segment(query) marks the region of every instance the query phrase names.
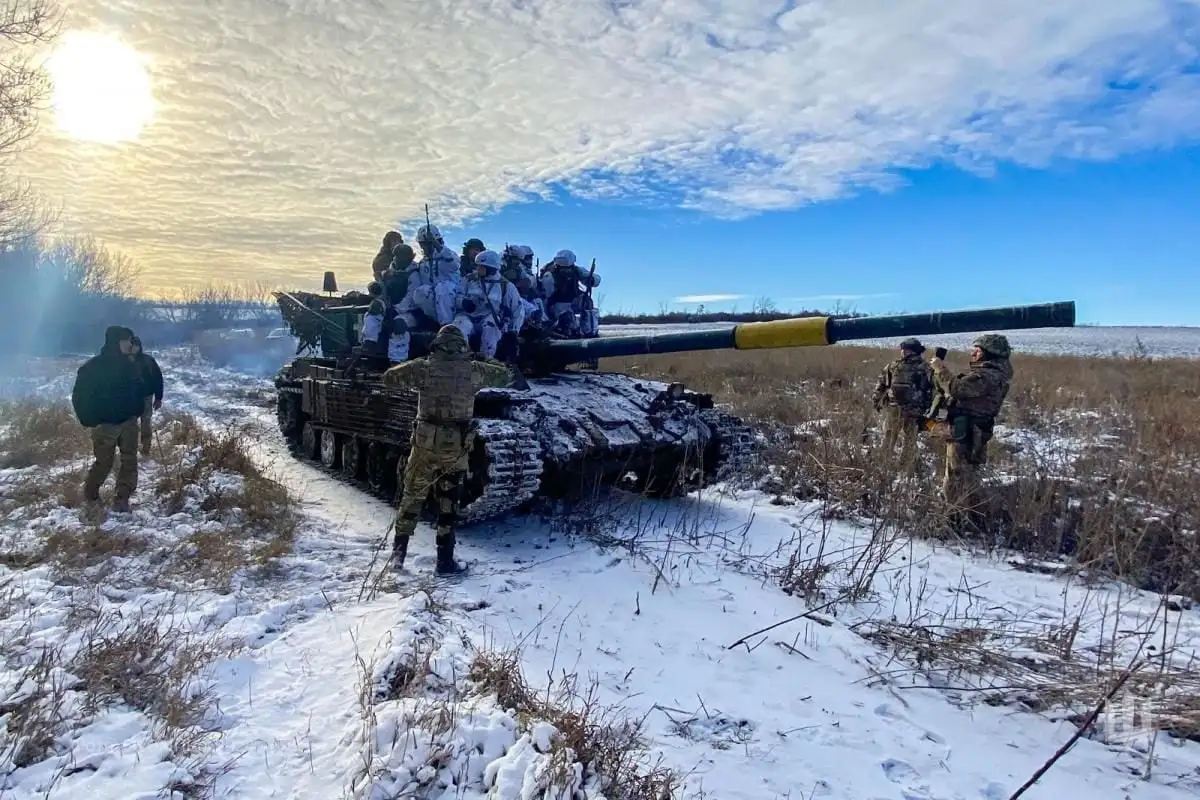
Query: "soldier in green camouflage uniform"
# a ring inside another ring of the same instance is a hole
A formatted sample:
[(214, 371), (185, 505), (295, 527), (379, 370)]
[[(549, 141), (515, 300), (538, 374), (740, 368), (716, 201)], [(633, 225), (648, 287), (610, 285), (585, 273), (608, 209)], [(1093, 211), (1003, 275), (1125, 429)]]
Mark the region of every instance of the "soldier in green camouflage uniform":
[(468, 456), (474, 441), (474, 398), (481, 388), (507, 386), (512, 377), (508, 369), (501, 365), (471, 359), (467, 340), (457, 326), (447, 325), (440, 329), (431, 346), (430, 356), (394, 366), (385, 372), (383, 380), (389, 387), (415, 390), (419, 393), (417, 419), (411, 439), (411, 447), (403, 475), (403, 493), (394, 522), (393, 565), (398, 568), (402, 567), (407, 554), (408, 543), (431, 491), (435, 492), (438, 508), (436, 525), (437, 569), (438, 574), (454, 574), (464, 570), (453, 558), (455, 544), (454, 523), (459, 491), (468, 466)]
[(954, 375), (941, 359), (930, 360), (937, 388), (945, 395), (948, 411), (947, 423), (951, 436), (947, 445), (943, 492), (946, 502), (959, 509), (975, 509), (979, 500), (979, 467), (986, 463), (988, 444), (992, 436), (994, 421), (1010, 388), (1013, 370), (1009, 357), (1011, 352), (1007, 338), (999, 334), (985, 334), (974, 340), (969, 371)]
[(898, 438), (902, 443), (902, 458), (905, 464), (910, 466), (915, 463), (916, 448), (921, 416), (926, 413), (931, 403), (934, 388), (932, 368), (920, 359), (925, 349), (919, 340), (910, 337), (900, 343), (901, 357), (887, 364), (882, 371), (875, 388), (873, 398), (875, 409), (883, 413), (883, 447), (888, 454), (893, 453)]

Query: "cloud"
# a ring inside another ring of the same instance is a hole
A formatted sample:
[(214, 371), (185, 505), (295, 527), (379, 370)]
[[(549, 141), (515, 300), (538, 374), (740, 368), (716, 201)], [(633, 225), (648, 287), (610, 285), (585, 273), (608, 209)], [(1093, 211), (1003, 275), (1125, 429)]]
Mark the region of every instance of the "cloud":
[(713, 303), (725, 302), (747, 298), (749, 295), (739, 294), (697, 294), (675, 297), (674, 302), (678, 304), (690, 304)]
[(158, 106), (156, 119), (137, 145), (115, 149), (65, 140), (47, 123), (36, 149), (21, 157), (18, 169), (64, 203), (64, 219), (128, 251), (167, 281), (229, 276), (314, 279), (327, 268), (364, 271), (383, 230), (396, 220), (416, 220), (425, 201), (445, 226), (564, 188), (582, 197), (621, 198), (686, 207), (729, 217), (832, 199), (860, 189), (896, 186), (895, 170), (945, 160), (983, 171), (999, 160), (1039, 165), (1058, 157), (1107, 158), (1127, 151), (1175, 143), (1200, 134), (1200, 77), (1196, 70), (1200, 7), (1195, 0), (995, 0), (991, 2), (791, 0), (324, 0), (72, 0), (70, 25), (116, 30), (151, 62)]

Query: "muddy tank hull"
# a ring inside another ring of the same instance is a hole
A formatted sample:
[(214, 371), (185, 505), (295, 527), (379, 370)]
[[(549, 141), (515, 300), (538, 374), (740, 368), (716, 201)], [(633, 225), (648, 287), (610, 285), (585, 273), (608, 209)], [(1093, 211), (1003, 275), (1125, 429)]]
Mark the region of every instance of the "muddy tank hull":
[[(539, 500), (578, 500), (610, 486), (660, 498), (679, 496), (746, 471), (752, 459), (754, 445), (751, 430), (739, 420), (714, 408), (710, 396), (686, 391), (680, 386), (607, 373), (563, 372), (529, 380), (526, 389), (485, 389), (476, 396), (477, 434), (460, 508), (460, 518), (468, 524), (525, 510)], [(326, 359), (298, 359), (280, 371), (276, 379), (280, 428), (296, 456), (320, 464), (343, 480), (362, 487), (388, 503), (397, 502), (417, 406), (416, 393), (385, 387), (378, 372), (351, 372)]]

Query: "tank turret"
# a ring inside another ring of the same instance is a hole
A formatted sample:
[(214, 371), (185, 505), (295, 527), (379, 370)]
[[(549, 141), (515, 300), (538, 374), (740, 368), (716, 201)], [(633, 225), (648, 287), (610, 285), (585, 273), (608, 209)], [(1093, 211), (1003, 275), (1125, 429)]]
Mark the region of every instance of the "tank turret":
[[(601, 371), (572, 370), (568, 367), (607, 358), (704, 350), (812, 347), (865, 339), (1075, 326), (1075, 303), (1067, 302), (934, 313), (850, 318), (813, 316), (708, 329), (582, 339), (562, 339), (528, 330), (519, 342), (516, 361), (522, 378), (511, 388), (482, 390), (476, 397), (477, 436), (459, 514), (466, 521), (482, 520), (521, 509), (539, 498), (577, 497), (605, 486), (617, 486), (657, 497), (676, 496), (747, 471), (754, 452), (754, 433), (741, 420), (714, 407), (712, 396), (686, 390), (683, 386)], [(417, 395), (384, 386), (381, 376), (389, 364), (363, 358), (355, 346), (369, 298), (357, 292), (338, 297), (282, 292), (276, 295), (286, 321), (310, 353), (285, 364), (276, 378), (280, 429), (298, 456), (311, 460), (393, 503), (415, 418)], [(412, 333), (409, 357), (423, 356), (434, 333)]]

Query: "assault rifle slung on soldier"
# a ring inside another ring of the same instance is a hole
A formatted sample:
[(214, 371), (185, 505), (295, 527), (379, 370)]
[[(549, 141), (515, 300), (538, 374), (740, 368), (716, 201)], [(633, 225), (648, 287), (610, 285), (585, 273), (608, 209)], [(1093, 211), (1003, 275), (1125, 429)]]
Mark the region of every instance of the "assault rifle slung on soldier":
[[(711, 395), (688, 391), (682, 386), (609, 372), (573, 370), (575, 365), (598, 359), (690, 351), (774, 349), (831, 345), (837, 342), (908, 336), (1075, 326), (1075, 303), (1069, 302), (937, 313), (853, 318), (805, 317), (737, 325), (728, 328), (578, 339), (552, 339), (524, 332), (519, 339), (517, 360), (528, 388), (484, 389), (475, 398), (479, 431), (460, 505), (463, 523), (508, 514), (539, 498), (562, 498), (616, 485), (657, 497), (678, 496), (739, 473), (749, 466), (754, 448), (754, 433), (739, 419), (715, 408)], [(301, 339), (301, 355), (281, 368), (276, 380), (280, 428), (299, 457), (314, 460), (390, 502), (395, 499), (398, 463), (406, 456), (416, 408), (416, 394), (388, 390), (381, 382), (382, 371), (354, 367), (354, 343), (367, 307), (366, 295), (353, 294), (331, 299), (310, 293), (276, 293), (285, 319)], [(425, 356), (434, 333), (411, 332), (410, 357)]]

